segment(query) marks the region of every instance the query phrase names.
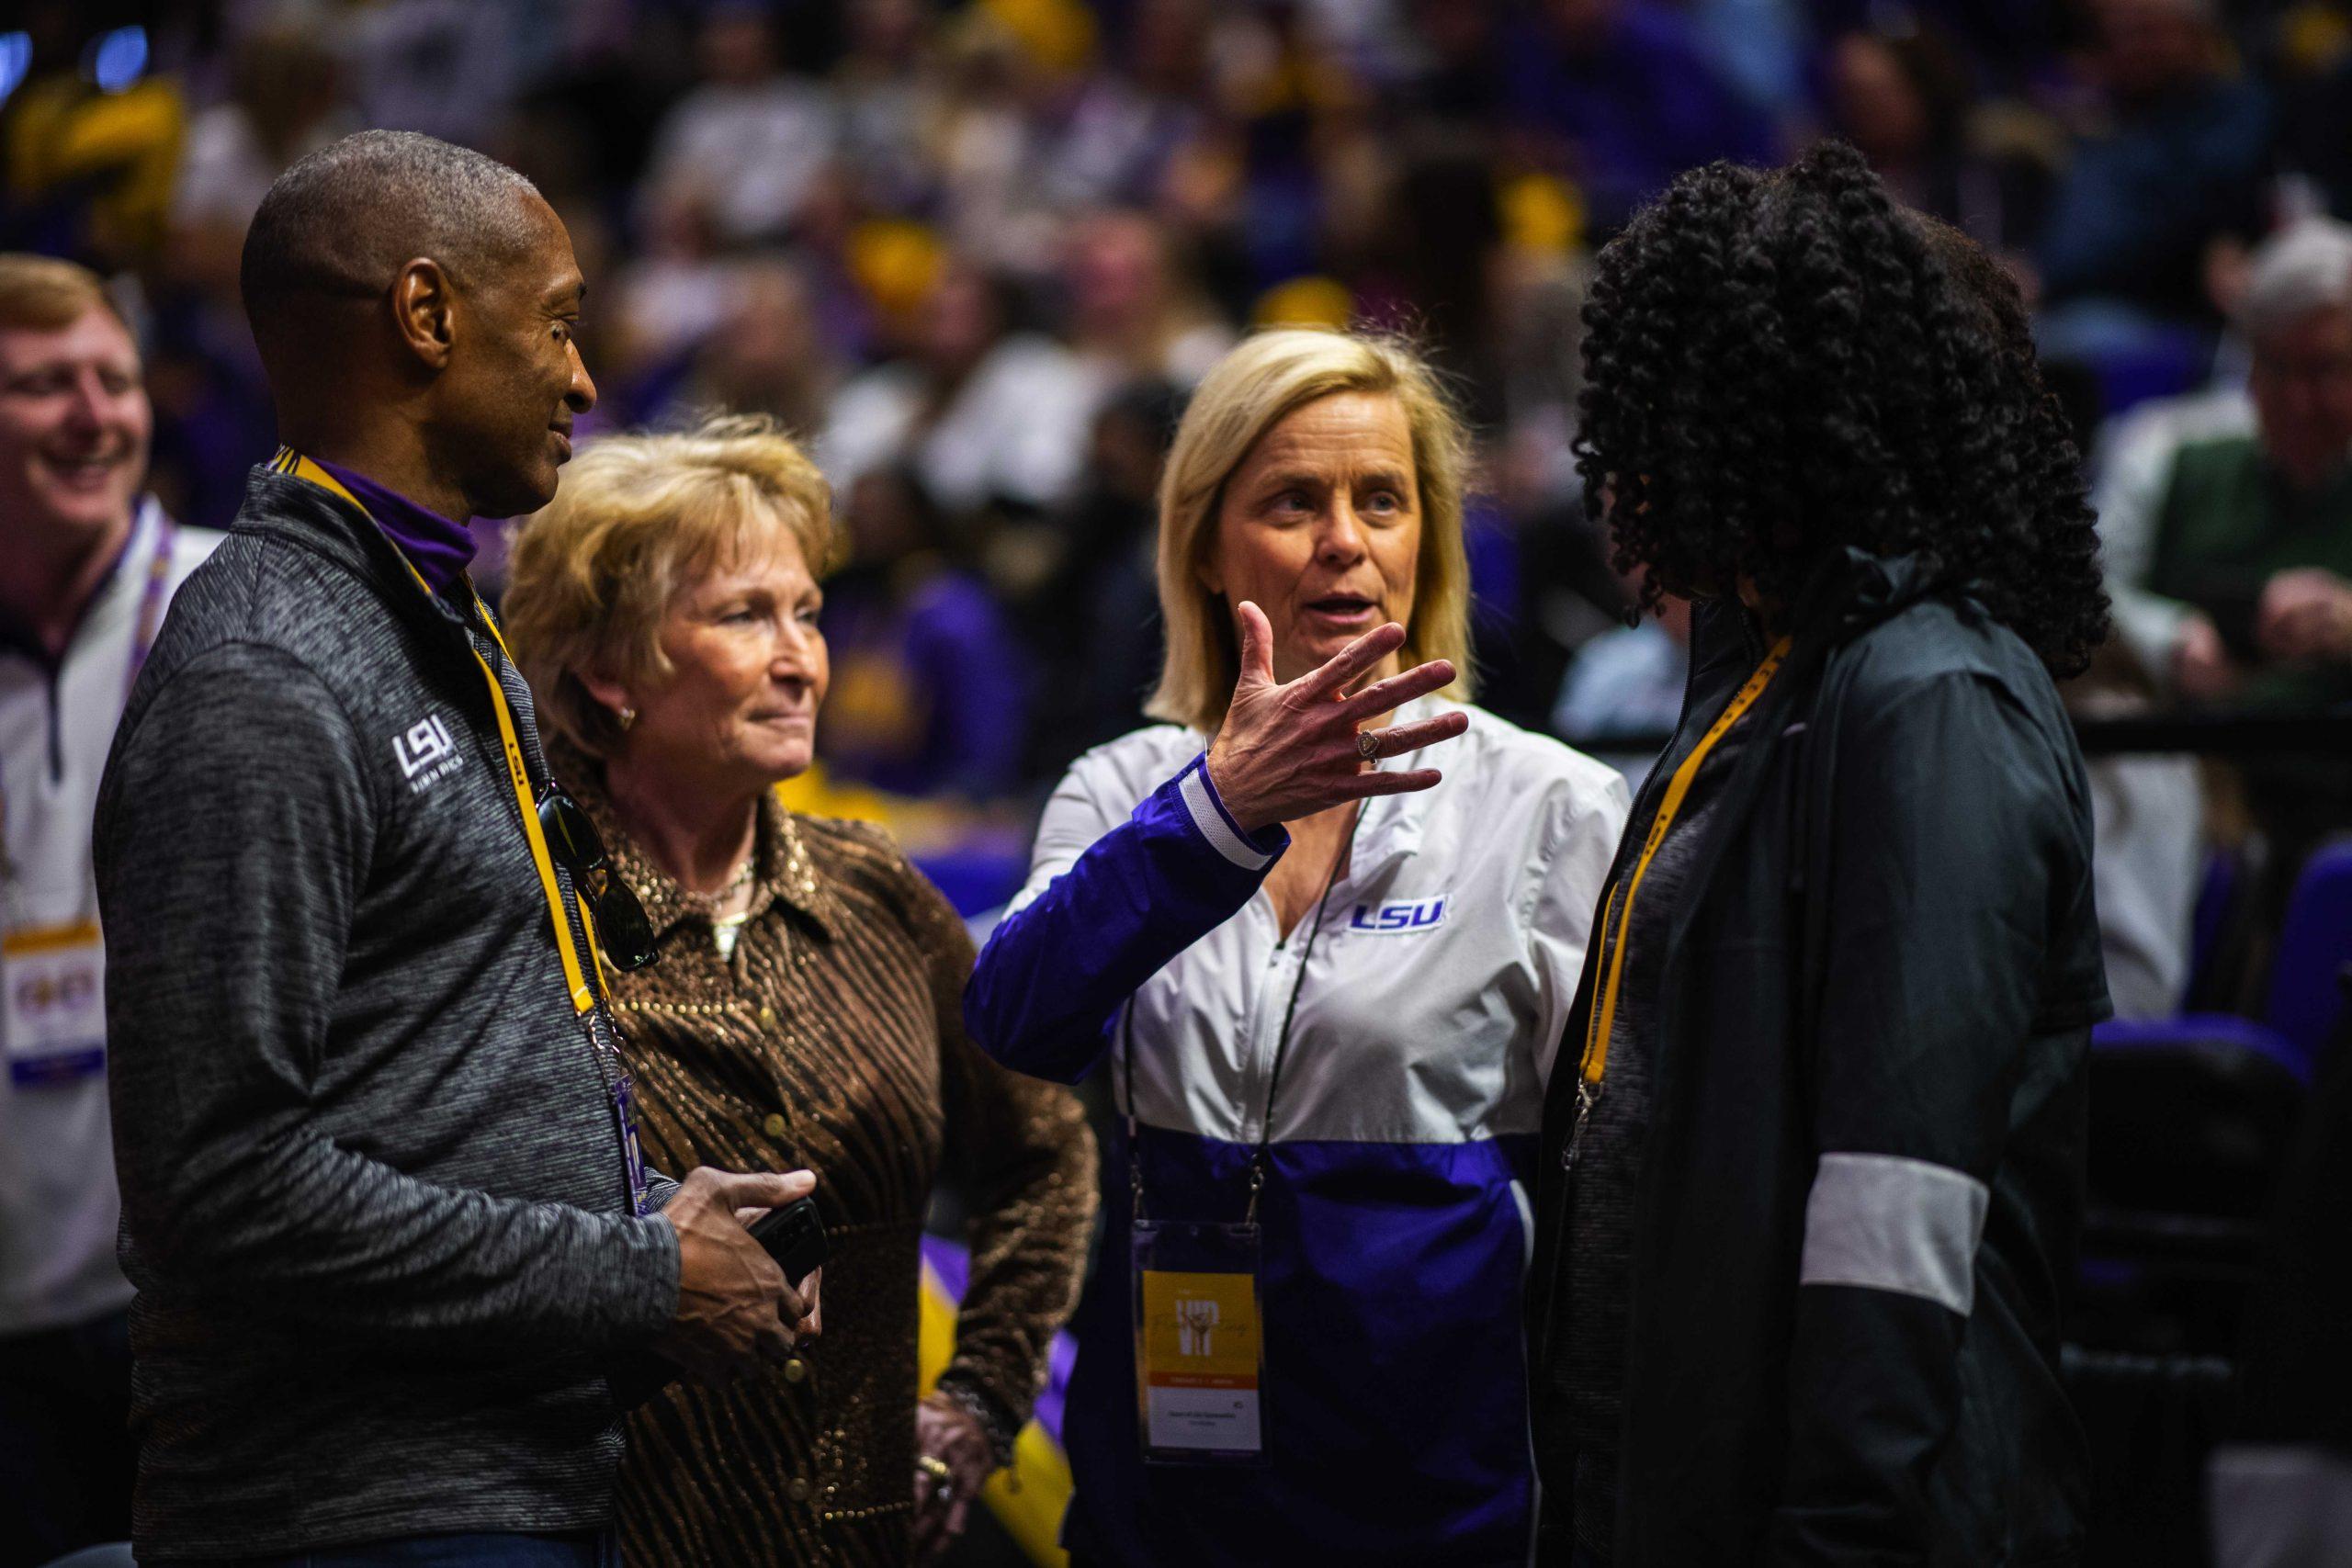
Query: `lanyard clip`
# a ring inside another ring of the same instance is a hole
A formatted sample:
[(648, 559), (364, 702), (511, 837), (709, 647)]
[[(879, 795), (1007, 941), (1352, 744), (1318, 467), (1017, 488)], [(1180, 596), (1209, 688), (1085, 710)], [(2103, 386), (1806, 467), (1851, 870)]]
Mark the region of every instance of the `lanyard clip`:
[(1562, 1152), (1562, 1169), (1570, 1172), (1575, 1168), (1592, 1110), (1601, 1094), (1601, 1085), (1580, 1078), (1576, 1088), (1576, 1112), (1570, 1134)]

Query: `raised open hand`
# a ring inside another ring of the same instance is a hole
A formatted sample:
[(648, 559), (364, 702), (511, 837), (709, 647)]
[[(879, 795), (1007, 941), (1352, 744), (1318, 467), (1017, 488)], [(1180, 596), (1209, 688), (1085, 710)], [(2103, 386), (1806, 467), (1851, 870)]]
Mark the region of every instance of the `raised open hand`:
[(1229, 814), (1248, 832), (1274, 822), (1295, 820), (1354, 799), (1429, 789), (1441, 781), (1440, 771), (1427, 768), (1394, 773), (1373, 771), (1368, 763), (1458, 736), (1467, 728), (1467, 715), (1459, 710), (1375, 731), (1369, 758), (1358, 746), (1363, 723), (1453, 682), (1456, 671), (1448, 660), (1431, 660), (1349, 694), (1346, 688), (1403, 644), (1405, 630), (1393, 621), (1363, 635), (1319, 668), (1287, 684), (1275, 682), (1272, 667), (1272, 634), (1266, 617), (1254, 603), (1243, 601), (1236, 610), (1240, 670), (1227, 714), (1208, 751), (1208, 776)]

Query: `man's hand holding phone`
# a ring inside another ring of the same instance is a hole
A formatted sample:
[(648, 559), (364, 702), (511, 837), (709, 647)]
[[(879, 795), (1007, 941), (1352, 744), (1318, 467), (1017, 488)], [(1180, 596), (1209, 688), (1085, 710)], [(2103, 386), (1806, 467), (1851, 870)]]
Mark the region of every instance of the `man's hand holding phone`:
[(814, 1329), (814, 1278), (806, 1301), (740, 1216), (745, 1212), (782, 1210), (812, 1193), (816, 1183), (811, 1172), (740, 1174), (702, 1168), (690, 1173), (662, 1213), (677, 1233), (680, 1249), (680, 1296), (671, 1323), (651, 1348), (704, 1386), (721, 1386), (763, 1359), (782, 1359), (793, 1352), (799, 1329)]

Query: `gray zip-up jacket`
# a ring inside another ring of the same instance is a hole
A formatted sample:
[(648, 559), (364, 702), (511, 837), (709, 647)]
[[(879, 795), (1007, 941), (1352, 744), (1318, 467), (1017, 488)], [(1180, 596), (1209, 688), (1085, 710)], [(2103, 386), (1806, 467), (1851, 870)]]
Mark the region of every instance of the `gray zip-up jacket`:
[(456, 608), (422, 592), (366, 513), (304, 480), (256, 468), (231, 536), (179, 592), (120, 726), (98, 802), (95, 859), (107, 945), (112, 1101), (123, 1203), (122, 1260), (134, 1286), (134, 1424), (141, 1445), (134, 1532), (142, 1559), (271, 1553), (426, 1532), (582, 1529), (608, 1522), (622, 1433), (604, 1372), (667, 1323), (679, 1289), (677, 1238), (665, 1219), (634, 1217), (605, 1071), (571, 1002), (486, 686)]

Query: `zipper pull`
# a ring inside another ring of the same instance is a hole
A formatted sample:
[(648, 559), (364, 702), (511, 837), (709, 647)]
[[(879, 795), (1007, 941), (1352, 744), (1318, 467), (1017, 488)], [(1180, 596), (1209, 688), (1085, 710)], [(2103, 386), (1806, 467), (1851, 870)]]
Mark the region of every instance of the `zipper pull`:
[(1572, 1171), (1575, 1168), (1591, 1112), (1600, 1095), (1600, 1086), (1580, 1078), (1576, 1090), (1577, 1109), (1570, 1134), (1562, 1151), (1562, 1168), (1564, 1171)]

